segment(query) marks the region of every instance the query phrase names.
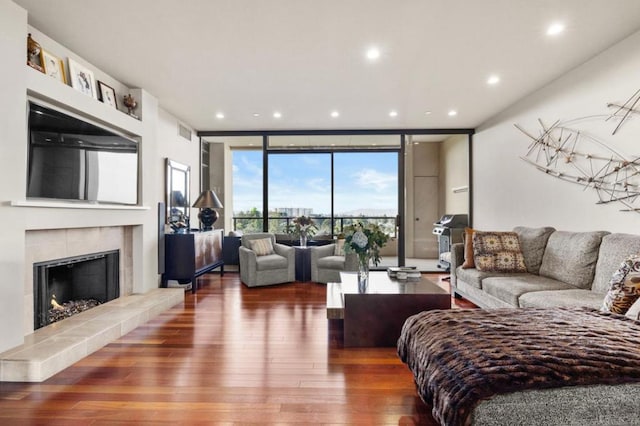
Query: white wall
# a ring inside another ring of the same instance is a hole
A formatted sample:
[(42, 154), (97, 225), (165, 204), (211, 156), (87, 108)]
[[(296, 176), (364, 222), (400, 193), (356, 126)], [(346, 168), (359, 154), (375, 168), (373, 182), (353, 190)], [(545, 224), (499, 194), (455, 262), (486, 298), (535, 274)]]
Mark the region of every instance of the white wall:
[(454, 135), (442, 142), (440, 153), (440, 181), (441, 195), (440, 214), (469, 214), (469, 192), (453, 192), (452, 188), (468, 187), (469, 181), (468, 155), (469, 149), (469, 135)]
[[(140, 122), (29, 68), (26, 64), (26, 38), (28, 32), (32, 32), (37, 41), (57, 55), (63, 57), (70, 56), (92, 67), (75, 54), (28, 25), (27, 12), (9, 0), (0, 0), (0, 55), (3, 60), (0, 69), (0, 178), (0, 221), (3, 225), (0, 236), (0, 353), (24, 342), (24, 317), (29, 296), (25, 294), (25, 234), (27, 230), (101, 227), (114, 226), (133, 226), (133, 243), (132, 252), (134, 265), (133, 292), (143, 293), (159, 286), (160, 278), (157, 272), (158, 234), (157, 203), (164, 200), (165, 189), (164, 159), (168, 157), (191, 166), (191, 196), (197, 197), (199, 185), (199, 144), (196, 136), (189, 142), (177, 134), (178, 119), (162, 108), (153, 96), (141, 89), (130, 89), (93, 67), (95, 76), (115, 88), (119, 99), (130, 91), (141, 104), (136, 112), (144, 119)], [(12, 202), (24, 202), (26, 197), (27, 161), (27, 92), (32, 96), (63, 108), (67, 105), (76, 114), (137, 136), (140, 140), (141, 181), (140, 186), (142, 209), (78, 209), (63, 205), (53, 208), (30, 205), (18, 207), (12, 206)]]
[[(621, 204), (596, 205), (597, 197), (595, 191), (546, 175), (518, 158), (526, 154), (530, 140), (513, 126), (517, 124), (538, 135), (539, 126), (536, 120), (541, 119), (548, 125), (559, 119), (564, 120), (612, 112), (605, 105), (610, 102), (623, 103), (640, 88), (640, 31), (609, 49), (545, 87), (518, 102), (479, 128), (474, 138), (473, 150), (474, 214), (474, 227), (479, 229), (506, 230), (518, 225), (537, 226), (549, 225), (562, 230), (580, 231), (601, 229), (616, 232), (640, 233), (640, 213), (621, 212)], [(588, 122), (581, 125), (585, 131), (592, 134), (629, 158), (640, 155), (640, 116), (626, 122), (615, 136), (611, 135), (616, 123)]]
[[(158, 200), (165, 200), (166, 196), (165, 181), (166, 177), (165, 162), (167, 158), (182, 164), (190, 166), (190, 204), (194, 203), (200, 193), (200, 143), (195, 131), (192, 129), (192, 137), (190, 141), (178, 135), (178, 127), (181, 122), (184, 126), (184, 122), (179, 120), (166, 110), (159, 108), (158, 133), (158, 155), (161, 157), (156, 157), (156, 161), (161, 168), (160, 180), (156, 183)], [(198, 228), (198, 209), (191, 209), (190, 215), (192, 228)]]
[(27, 160), (26, 137), (26, 74), (24, 70), (26, 62), (26, 39), (27, 13), (10, 1), (4, 0), (0, 2), (0, 54), (2, 58), (2, 65), (0, 69), (0, 145), (0, 170), (3, 177), (0, 181), (0, 221), (3, 225), (0, 235), (0, 319), (0, 351), (21, 344), (23, 340), (23, 331), (24, 281), (25, 219), (19, 210), (8, 205), (7, 201), (24, 196), (26, 189), (26, 164)]

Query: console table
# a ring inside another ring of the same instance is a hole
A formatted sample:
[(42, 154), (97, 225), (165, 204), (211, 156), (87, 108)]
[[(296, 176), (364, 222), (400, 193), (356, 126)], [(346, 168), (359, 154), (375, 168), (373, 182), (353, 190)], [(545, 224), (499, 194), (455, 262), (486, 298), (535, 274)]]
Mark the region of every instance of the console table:
[(224, 271), (224, 264), (222, 253), (223, 229), (209, 231), (167, 234), (165, 236), (165, 272), (162, 277), (162, 286), (166, 288), (168, 280), (191, 281), (192, 285), (192, 293), (197, 293), (197, 285), (196, 278), (201, 275), (219, 267), (222, 275)]

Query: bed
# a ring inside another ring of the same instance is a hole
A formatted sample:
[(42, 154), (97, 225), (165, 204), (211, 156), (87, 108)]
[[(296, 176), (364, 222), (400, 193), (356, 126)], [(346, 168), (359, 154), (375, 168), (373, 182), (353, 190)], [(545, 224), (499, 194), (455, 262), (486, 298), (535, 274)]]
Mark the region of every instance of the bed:
[(589, 308), (564, 308), (546, 309), (519, 309), (426, 311), (408, 318), (403, 327), (398, 343), (398, 355), (412, 372), (420, 398), (432, 408), (433, 417), (442, 425), (572, 425), (640, 425), (640, 322), (618, 314), (605, 313)]

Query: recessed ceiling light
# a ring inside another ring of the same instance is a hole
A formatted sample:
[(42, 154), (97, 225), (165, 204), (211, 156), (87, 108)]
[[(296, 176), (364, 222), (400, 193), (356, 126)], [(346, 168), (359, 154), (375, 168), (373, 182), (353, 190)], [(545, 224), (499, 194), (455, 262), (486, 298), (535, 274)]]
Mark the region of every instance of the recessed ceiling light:
[(380, 57), (380, 53), (379, 49), (375, 47), (372, 47), (367, 50), (366, 55), (367, 59), (371, 60), (372, 61), (376, 60)]
[(281, 118), (282, 116), (282, 114), (281, 113), (276, 111), (276, 112), (273, 113), (273, 117), (276, 118)]
[(392, 117), (396, 117), (398, 115), (397, 111), (393, 110), (389, 112), (389, 116)]
[(220, 113), (216, 113), (216, 118), (218, 119), (222, 119), (226, 116), (223, 113), (219, 112)]
[(254, 118), (255, 117), (259, 117), (261, 115), (258, 113), (253, 113)]
[(491, 85), (495, 85), (500, 82), (500, 77), (496, 75), (491, 75), (487, 80), (487, 84)]
[(565, 30), (565, 26), (563, 23), (557, 22), (552, 24), (547, 28), (546, 34), (550, 36), (555, 36), (561, 33)]
[(340, 116), (338, 115), (340, 115), (338, 111), (333, 111), (330, 113), (331, 117), (336, 118)]
[(450, 110), (448, 113), (448, 115), (452, 117), (457, 115), (457, 111), (455, 110)]
[(426, 115), (430, 115), (433, 113), (430, 111), (425, 111), (424, 115), (425, 114)]

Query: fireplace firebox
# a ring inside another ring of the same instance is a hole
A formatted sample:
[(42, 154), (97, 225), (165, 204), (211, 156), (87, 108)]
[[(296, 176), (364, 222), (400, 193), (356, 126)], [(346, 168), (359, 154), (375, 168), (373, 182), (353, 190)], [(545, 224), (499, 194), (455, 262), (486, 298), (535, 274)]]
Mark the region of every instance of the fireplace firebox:
[(42, 262), (34, 263), (34, 328), (37, 329), (59, 320), (73, 315), (89, 308), (115, 299), (119, 297), (119, 250), (115, 250)]

